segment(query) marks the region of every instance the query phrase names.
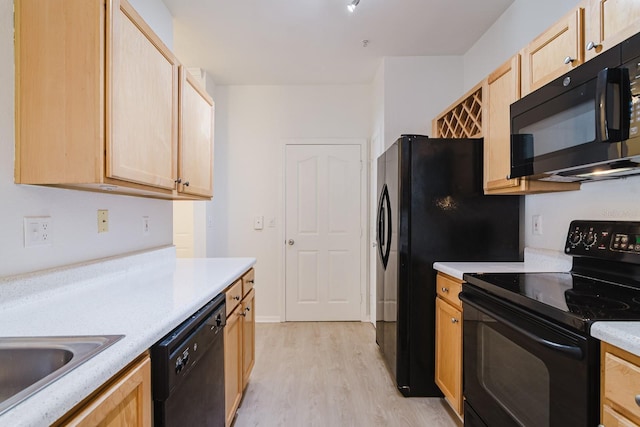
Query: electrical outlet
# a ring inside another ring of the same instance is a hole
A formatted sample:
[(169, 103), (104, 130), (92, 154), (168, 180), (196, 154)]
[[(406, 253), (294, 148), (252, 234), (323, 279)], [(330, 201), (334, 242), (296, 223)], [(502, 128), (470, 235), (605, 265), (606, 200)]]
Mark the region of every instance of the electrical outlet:
[(49, 216), (44, 216), (40, 217), (24, 217), (24, 247), (43, 246), (48, 246), (52, 244), (53, 236), (53, 229), (51, 219)]
[(264, 217), (262, 216), (258, 216), (254, 217), (254, 230), (261, 230), (263, 229), (264, 221)]
[(542, 229), (542, 216), (540, 215), (533, 215), (532, 218), (532, 233), (535, 235), (541, 235), (543, 234)]
[(109, 228), (108, 227), (108, 210), (98, 210), (97, 213), (98, 233), (108, 232)]
[(143, 216), (142, 219), (142, 229), (143, 235), (147, 235), (150, 233), (150, 229), (149, 218), (148, 216)]

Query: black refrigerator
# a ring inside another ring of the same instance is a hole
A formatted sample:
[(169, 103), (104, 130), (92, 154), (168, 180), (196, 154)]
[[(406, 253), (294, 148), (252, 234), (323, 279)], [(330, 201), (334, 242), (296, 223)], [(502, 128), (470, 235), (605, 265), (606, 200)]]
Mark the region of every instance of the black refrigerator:
[(483, 196), (483, 139), (436, 139), (415, 135), (403, 135), (377, 160), (377, 180), (378, 202), (377, 220), (376, 317), (376, 340), (399, 390), (405, 396), (442, 396), (434, 380), (435, 364), (435, 319), (436, 273), (432, 263), (439, 261), (522, 261), (521, 230), (521, 197), (501, 195)]

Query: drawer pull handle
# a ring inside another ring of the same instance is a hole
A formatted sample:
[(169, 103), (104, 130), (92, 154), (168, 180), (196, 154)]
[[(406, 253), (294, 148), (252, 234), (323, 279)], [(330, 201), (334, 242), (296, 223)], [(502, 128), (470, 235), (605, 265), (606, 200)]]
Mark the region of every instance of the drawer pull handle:
[(454, 318), (451, 318), (451, 323), (452, 323), (454, 324), (459, 322), (458, 319)]
[(447, 293), (449, 292), (449, 288), (445, 287), (443, 287), (441, 288), (442, 292)]
[(571, 56), (567, 56), (564, 60), (564, 64), (570, 64), (575, 61), (575, 59), (570, 57)]
[(240, 296), (237, 295), (233, 297), (233, 299), (239, 301), (240, 300)]
[(254, 279), (249, 280), (246, 282), (251, 283), (253, 284), (254, 283)]
[(640, 395), (636, 395), (635, 397), (635, 401), (638, 406), (640, 406)]

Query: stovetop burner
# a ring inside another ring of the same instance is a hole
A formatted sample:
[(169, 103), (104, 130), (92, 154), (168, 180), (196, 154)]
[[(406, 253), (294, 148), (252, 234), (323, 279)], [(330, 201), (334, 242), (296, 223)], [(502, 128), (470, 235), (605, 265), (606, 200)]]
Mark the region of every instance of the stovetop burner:
[(565, 293), (566, 300), (569, 311), (585, 318), (590, 319), (596, 319), (607, 318), (619, 311), (629, 310), (631, 306), (625, 302), (599, 295), (595, 295), (581, 294), (573, 290), (567, 290)]

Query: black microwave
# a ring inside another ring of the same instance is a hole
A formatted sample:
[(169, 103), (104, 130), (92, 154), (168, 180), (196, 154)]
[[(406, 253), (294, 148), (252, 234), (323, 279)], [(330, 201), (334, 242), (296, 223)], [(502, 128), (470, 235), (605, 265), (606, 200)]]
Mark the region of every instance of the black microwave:
[(638, 130), (640, 122), (640, 33), (608, 50), (512, 104), (510, 108), (511, 143), (511, 170), (509, 178), (529, 176), (535, 179), (564, 182), (592, 180), (626, 176), (640, 173), (640, 136)]

